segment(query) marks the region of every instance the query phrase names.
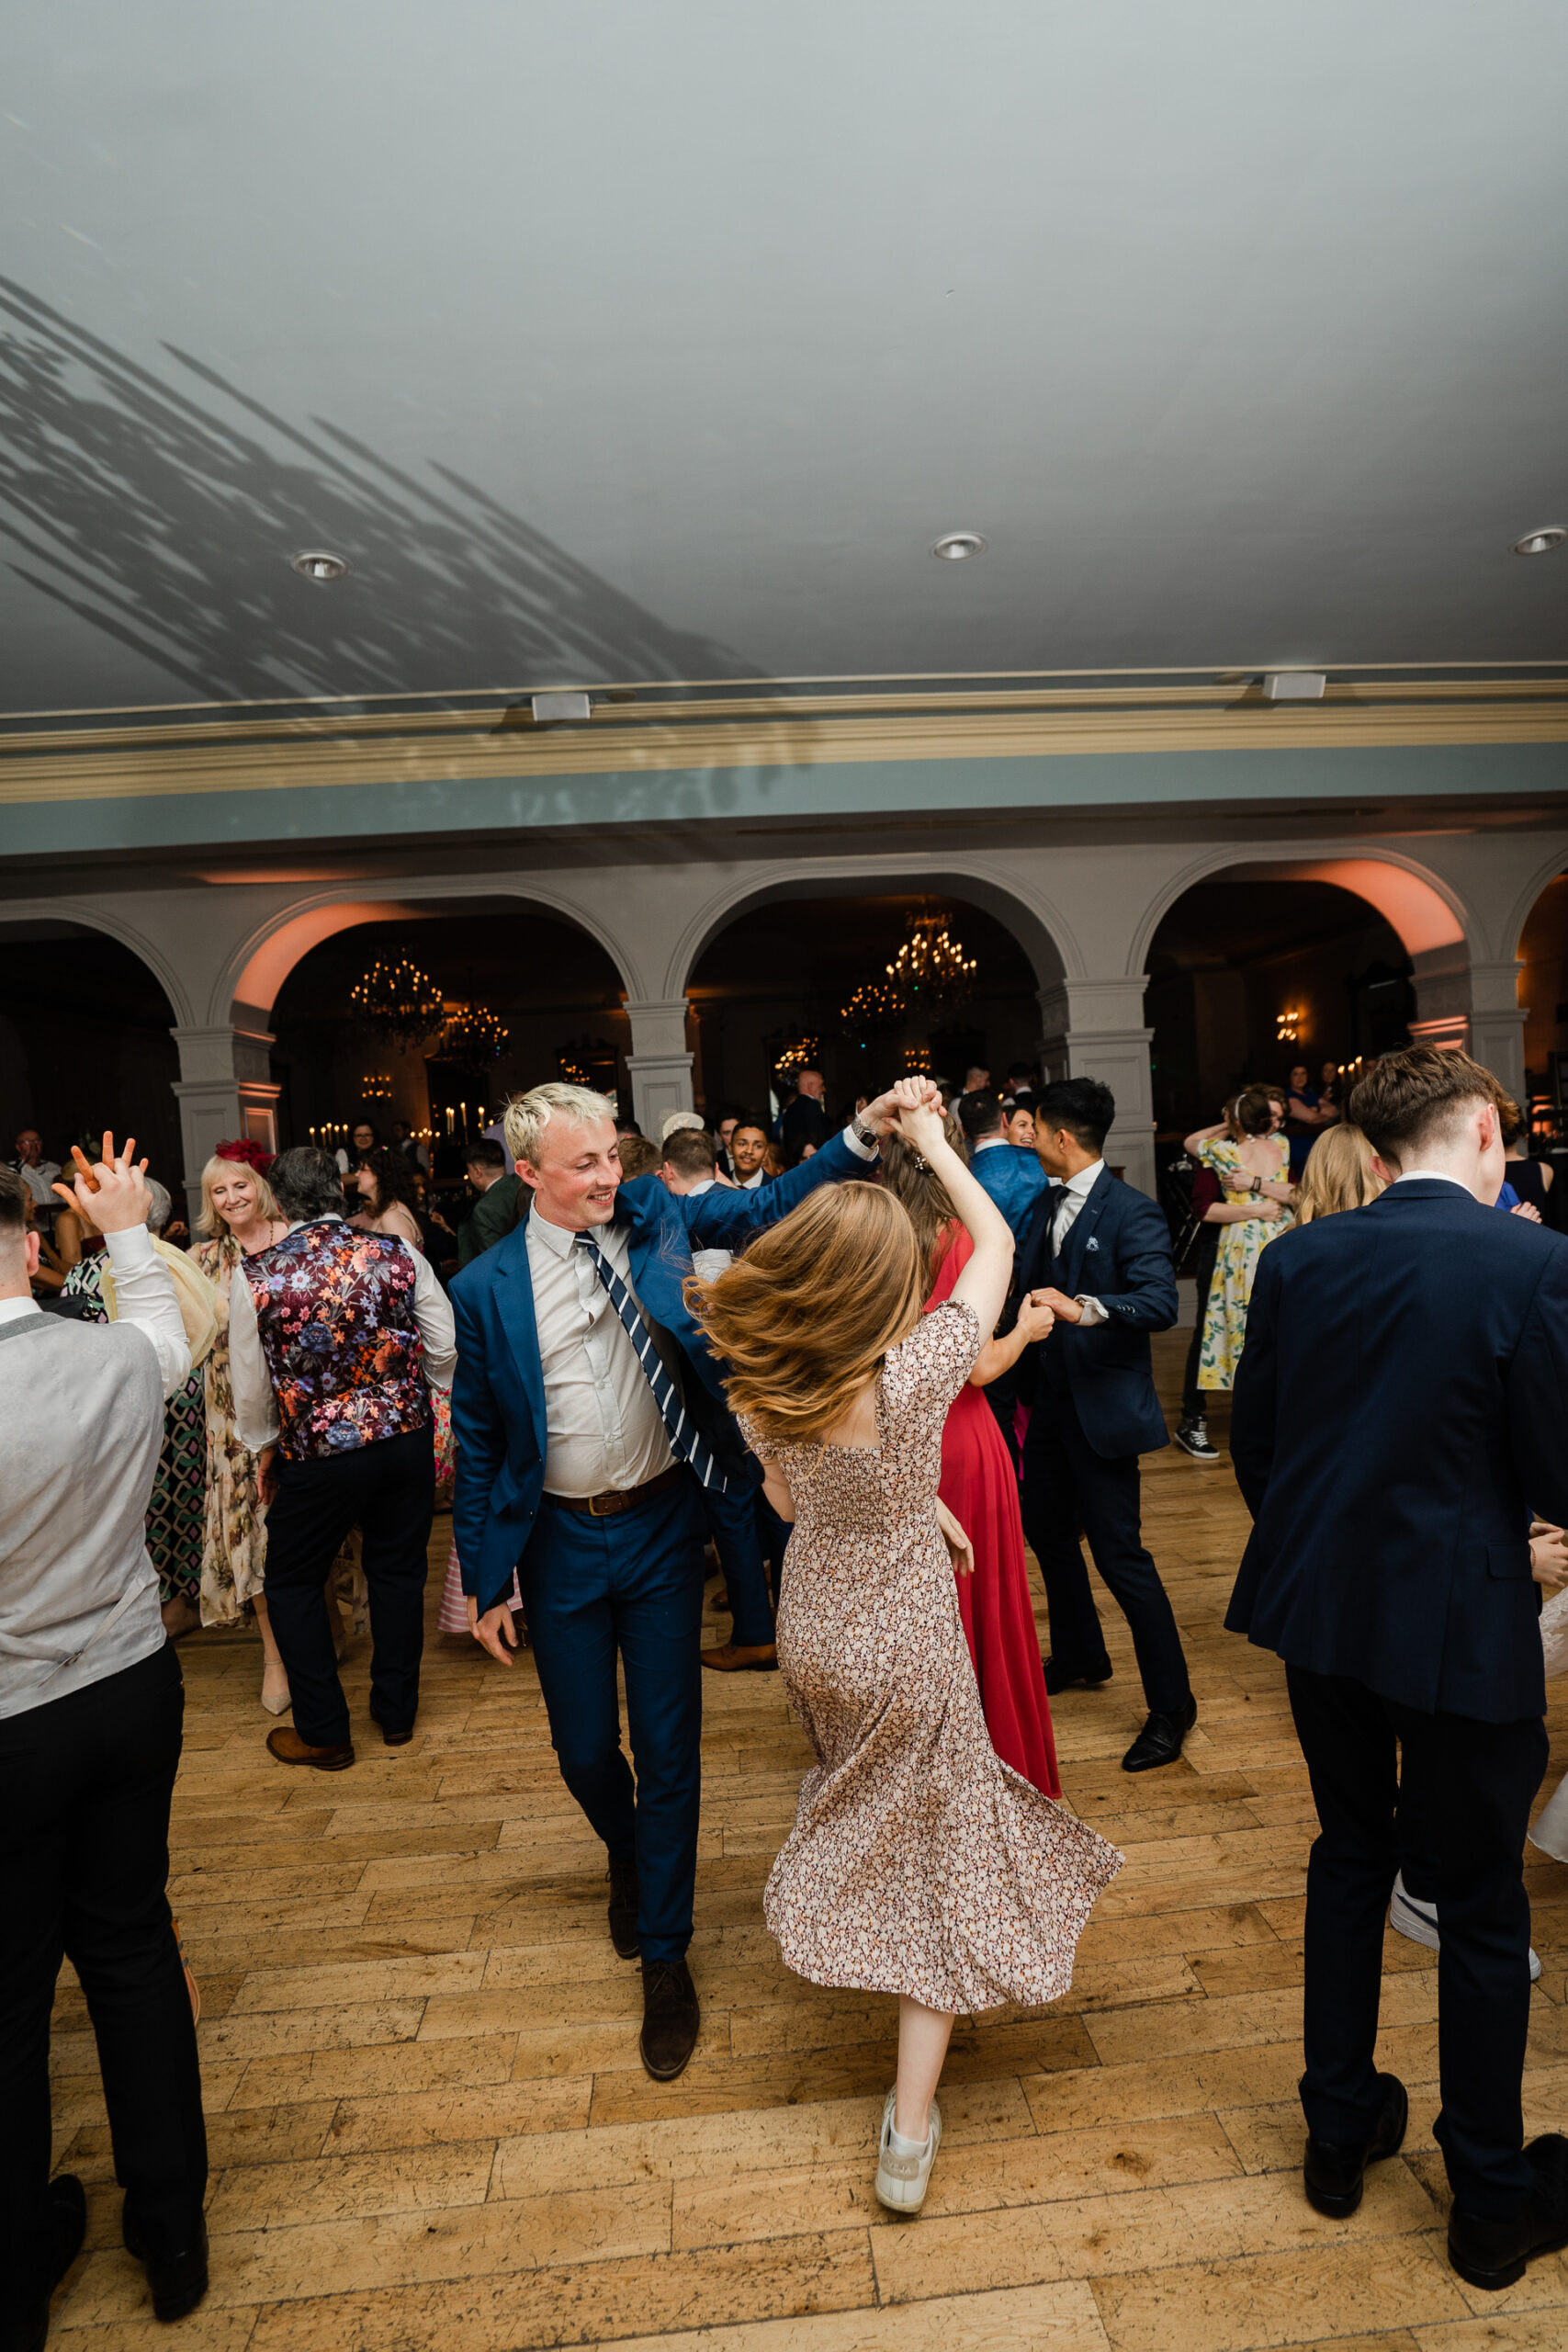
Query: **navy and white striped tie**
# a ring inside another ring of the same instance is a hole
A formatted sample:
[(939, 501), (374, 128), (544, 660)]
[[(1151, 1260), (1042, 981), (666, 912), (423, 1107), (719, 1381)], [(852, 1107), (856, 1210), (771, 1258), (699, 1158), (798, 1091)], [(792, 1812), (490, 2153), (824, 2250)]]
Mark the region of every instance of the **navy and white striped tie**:
[(589, 1233), (578, 1232), (575, 1246), (584, 1250), (630, 1338), (678, 1458), (691, 1465), (703, 1487), (724, 1492), (728, 1484), (710, 1449), (689, 1417), (675, 1383), (665, 1366), (629, 1289)]

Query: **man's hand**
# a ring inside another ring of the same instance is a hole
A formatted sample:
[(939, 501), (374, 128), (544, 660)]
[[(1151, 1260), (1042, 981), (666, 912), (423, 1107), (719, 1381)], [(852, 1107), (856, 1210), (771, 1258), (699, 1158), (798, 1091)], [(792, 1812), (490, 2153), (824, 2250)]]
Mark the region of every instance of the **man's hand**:
[(101, 1159), (97, 1164), (90, 1163), (78, 1145), (71, 1147), (76, 1166), (73, 1187), (56, 1181), (51, 1189), (70, 1208), (81, 1208), (100, 1232), (107, 1234), (145, 1227), (152, 1200), (145, 1180), (146, 1159), (131, 1164), (135, 1138), (128, 1137), (122, 1152), (116, 1156), (112, 1131), (103, 1132)]
[(508, 1651), (517, 1647), (517, 1636), (510, 1603), (504, 1600), (479, 1616), (476, 1597), (467, 1596), (467, 1607), (470, 1630), (475, 1639), (501, 1663), (510, 1668), (513, 1661)]
[(1258, 1198), (1252, 1211), (1253, 1215), (1264, 1221), (1278, 1221), (1285, 1213), (1282, 1204), (1273, 1198), (1265, 1195)]
[(1055, 1320), (1076, 1326), (1082, 1321), (1083, 1309), (1077, 1299), (1066, 1295), (1055, 1287), (1048, 1287), (1029, 1293), (1030, 1302), (1035, 1306), (1048, 1309)]
[(270, 1510), (276, 1499), (277, 1489), (277, 1479), (275, 1465), (276, 1445), (268, 1445), (257, 1455), (256, 1464), (258, 1495), (264, 1509)]
[(1530, 1543), (1531, 1577), (1549, 1592), (1556, 1592), (1568, 1584), (1568, 1538), (1562, 1528), (1539, 1520), (1532, 1521)]
[(1015, 1329), (1024, 1333), (1026, 1344), (1043, 1340), (1048, 1336), (1055, 1324), (1055, 1310), (1045, 1303), (1044, 1293), (1029, 1293), (1021, 1302), (1016, 1319)]
[(867, 1104), (861, 1115), (863, 1123), (879, 1135), (887, 1133), (894, 1125), (901, 1109), (936, 1108), (940, 1102), (940, 1091), (931, 1080), (915, 1077), (898, 1080), (894, 1086)]

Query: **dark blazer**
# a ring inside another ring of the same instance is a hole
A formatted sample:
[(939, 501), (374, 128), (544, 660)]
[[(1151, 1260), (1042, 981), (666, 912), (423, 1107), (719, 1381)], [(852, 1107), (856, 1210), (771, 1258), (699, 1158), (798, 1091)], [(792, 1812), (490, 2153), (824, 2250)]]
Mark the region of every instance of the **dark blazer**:
[(1156, 1203), (1103, 1169), (1073, 1223), (1061, 1261), (1051, 1255), (1051, 1227), (1058, 1190), (1054, 1186), (1038, 1200), (1017, 1255), (1016, 1280), (1019, 1290), (1053, 1286), (1070, 1295), (1093, 1295), (1107, 1310), (1107, 1321), (1090, 1328), (1058, 1323), (1048, 1339), (1028, 1351), (1036, 1358), (1036, 1379), (1070, 1393), (1084, 1435), (1095, 1452), (1107, 1459), (1161, 1450), (1169, 1441), (1154, 1385), (1149, 1333), (1174, 1326), (1179, 1307), (1167, 1219)]
[(971, 1151), (971, 1172), (1007, 1218), (1017, 1241), (1024, 1237), (1033, 1208), (1049, 1182), (1033, 1150), (1002, 1142)]
[(1502, 1722), (1542, 1713), (1545, 1702), (1538, 1587), (1530, 1580), (1529, 1515), (1568, 1523), (1568, 1242), (1524, 1220), (1497, 1215), (1444, 1179), (1411, 1179), (1366, 1205), (1280, 1235), (1258, 1262), (1233, 1404), (1230, 1443), (1236, 1476), (1255, 1521), (1225, 1623), (1303, 1669), (1357, 1678), (1381, 1695), (1417, 1709)]
[[(525, 1221), (455, 1278), (451, 1291), (458, 1346), (451, 1409), (457, 1451), (452, 1520), (465, 1591), (477, 1596), (481, 1614), (502, 1596), (531, 1535), (543, 1490), (547, 1421)], [(653, 1174), (621, 1185), (613, 1222), (628, 1229), (633, 1287), (668, 1361), (674, 1350), (684, 1370), (683, 1400), (727, 1476), (755, 1485), (761, 1475), (727, 1408), (718, 1364), (691, 1319), (682, 1294), (694, 1247), (739, 1249), (751, 1232), (779, 1220), (818, 1185), (871, 1172), (837, 1136), (796, 1170), (753, 1192), (716, 1187), (697, 1196), (673, 1196)]]

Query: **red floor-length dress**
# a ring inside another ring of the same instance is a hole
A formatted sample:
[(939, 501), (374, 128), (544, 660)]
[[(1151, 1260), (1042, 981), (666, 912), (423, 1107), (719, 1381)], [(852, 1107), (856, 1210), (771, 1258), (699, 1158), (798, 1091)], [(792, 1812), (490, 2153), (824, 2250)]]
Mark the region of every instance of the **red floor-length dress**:
[[(1061, 1794), (1051, 1719), (1029, 1587), (1017, 1483), (1004, 1440), (982, 1390), (966, 1383), (949, 1409), (942, 1436), (940, 1497), (971, 1538), (975, 1572), (955, 1579), (960, 1611), (991, 1743), (998, 1758), (1054, 1800)], [(955, 1227), (938, 1269), (926, 1312), (946, 1301), (974, 1248), (967, 1233)]]

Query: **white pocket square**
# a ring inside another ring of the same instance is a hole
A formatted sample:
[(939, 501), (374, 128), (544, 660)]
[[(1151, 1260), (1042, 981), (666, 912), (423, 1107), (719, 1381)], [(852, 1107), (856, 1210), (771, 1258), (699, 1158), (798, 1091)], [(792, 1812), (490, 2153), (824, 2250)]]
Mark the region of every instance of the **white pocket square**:
[(1096, 1238), (1091, 1237), (1087, 1240), (1086, 1249), (1089, 1251), (1097, 1251), (1099, 1246)]

